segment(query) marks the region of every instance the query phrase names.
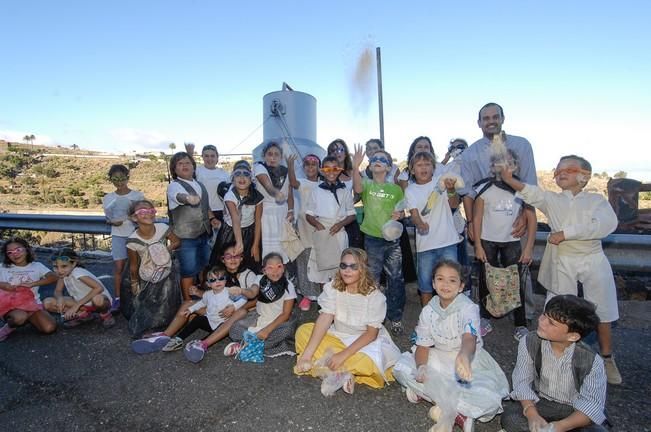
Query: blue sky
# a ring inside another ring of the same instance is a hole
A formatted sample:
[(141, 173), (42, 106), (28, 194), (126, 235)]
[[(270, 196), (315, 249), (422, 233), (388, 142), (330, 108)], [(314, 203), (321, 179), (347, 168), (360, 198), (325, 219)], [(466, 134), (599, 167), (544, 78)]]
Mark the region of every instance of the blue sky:
[(37, 142), (111, 151), (166, 150), (169, 142), (215, 143), (222, 153), (248, 151), (262, 140), (261, 129), (242, 142), (262, 121), (262, 96), (279, 89), (283, 81), (317, 97), (317, 140), (322, 146), (338, 136), (353, 144), (379, 135), (374, 81), (370, 82), (369, 100), (354, 102), (350, 81), (359, 55), (365, 47), (382, 47), (386, 143), (396, 158), (404, 159), (409, 144), (415, 136), (430, 135), (439, 154), (444, 151), (450, 138), (461, 136), (471, 142), (481, 136), (476, 124), (477, 109), (490, 100), (501, 103), (506, 112), (505, 131), (526, 137), (533, 143), (538, 169), (550, 169), (561, 154), (572, 152), (586, 156), (598, 171), (649, 171), (648, 128), (651, 111), (651, 28), (651, 2), (509, 1), (478, 2), (458, 1), (370, 2), (318, 2), (117, 1), (27, 1), (2, 3), (3, 31), (0, 46), (3, 66), (0, 70), (0, 138), (20, 139), (26, 134), (34, 134)]

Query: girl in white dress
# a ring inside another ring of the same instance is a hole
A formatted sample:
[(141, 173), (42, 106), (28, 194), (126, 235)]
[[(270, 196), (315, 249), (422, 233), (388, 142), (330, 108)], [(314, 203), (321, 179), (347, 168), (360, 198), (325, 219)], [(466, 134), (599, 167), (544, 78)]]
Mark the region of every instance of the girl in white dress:
[(295, 199), (295, 208), (299, 238), (304, 249), (296, 258), (296, 280), (300, 293), (303, 297), (298, 306), (303, 311), (309, 310), (312, 301), (316, 300), (321, 291), (321, 284), (309, 279), (308, 270), (308, 264), (314, 244), (312, 234), (314, 229), (309, 223), (306, 218), (307, 207), (314, 188), (318, 186), (320, 179), (321, 160), (315, 154), (309, 154), (304, 157), (302, 163), (305, 178), (297, 179), (294, 164), (297, 159), (296, 155), (292, 154), (287, 156), (288, 173), (291, 187), (299, 192)]
[[(404, 352), (394, 369), (396, 379), (405, 387), (408, 400), (415, 403), (422, 399), (438, 404), (448, 403), (453, 394), (458, 395), (456, 402), (457, 423), (467, 432), (473, 430), (474, 420), (488, 421), (501, 411), (501, 400), (508, 395), (509, 385), (504, 373), (489, 353), (482, 348), (483, 344), (479, 331), (479, 308), (466, 295), (459, 295), (463, 290), (461, 266), (455, 261), (443, 260), (434, 268), (434, 285), (437, 295), (422, 310), (416, 330), (417, 336), (415, 352)], [(429, 411), (433, 420), (438, 421), (442, 414), (440, 407), (436, 406)], [(441, 388), (450, 388), (445, 398), (438, 397)]]
[(282, 230), (286, 218), (293, 219), (294, 207), (293, 191), (289, 186), (287, 167), (281, 165), (283, 153), (279, 144), (275, 142), (268, 142), (263, 149), (263, 155), (264, 161), (254, 164), (254, 173), (256, 181), (261, 185), (258, 189), (263, 194), (262, 233), (262, 256), (267, 256), (270, 252), (275, 252), (281, 255), (284, 263), (290, 261), (281, 244)]
[(296, 350), (299, 356), (295, 370), (295, 374), (309, 374), (313, 376), (321, 376), (316, 364), (328, 352), (334, 353), (324, 364), (333, 372), (344, 371), (352, 374), (352, 379), (342, 385), (345, 392), (352, 393), (354, 383), (365, 384), (373, 388), (381, 388), (389, 381), (393, 381), (392, 367), (400, 356), (399, 350), (382, 324), (386, 314), (386, 298), (379, 290), (368, 270), (367, 255), (362, 249), (350, 248), (344, 250), (341, 256), (340, 269), (333, 281), (326, 284), (318, 300), (321, 310), (316, 322), (303, 324), (296, 332)]

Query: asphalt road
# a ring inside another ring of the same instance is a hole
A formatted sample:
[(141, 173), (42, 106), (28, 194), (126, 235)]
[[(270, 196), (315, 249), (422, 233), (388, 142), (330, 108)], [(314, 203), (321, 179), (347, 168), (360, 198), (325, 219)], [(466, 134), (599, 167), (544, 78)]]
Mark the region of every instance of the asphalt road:
[[(196, 365), (187, 362), (180, 351), (139, 356), (129, 350), (130, 339), (124, 318), (118, 315), (116, 327), (105, 331), (97, 321), (45, 337), (29, 327), (22, 327), (0, 346), (0, 431), (41, 431), (45, 430), (88, 431), (152, 431), (156, 430), (217, 431), (427, 431), (432, 424), (427, 415), (427, 403), (410, 404), (397, 383), (378, 391), (358, 385), (353, 396), (339, 392), (328, 399), (320, 394), (320, 380), (292, 375), (293, 358), (267, 359), (264, 364), (247, 364), (222, 356), (222, 350), (228, 341), (223, 341), (209, 350), (204, 360)], [(614, 332), (617, 361), (624, 378), (624, 385), (608, 389), (608, 409), (615, 431), (651, 431), (651, 419), (646, 398), (651, 392), (651, 370), (648, 360), (651, 356), (651, 302), (623, 302), (621, 306), (622, 319)], [(495, 330), (485, 338), (486, 348), (502, 366), (509, 377), (515, 361), (516, 343), (511, 336), (512, 324), (508, 319), (494, 321)], [(408, 335), (416, 322), (419, 310), (414, 286), (410, 284), (405, 321), (408, 331), (396, 341), (404, 351), (409, 347)], [(92, 262), (88, 267), (97, 274), (111, 273), (106, 261)], [(486, 424), (477, 424), (476, 432), (498, 431), (500, 422), (496, 419)], [(314, 307), (309, 313), (298, 311), (300, 322), (315, 320), (316, 312)]]

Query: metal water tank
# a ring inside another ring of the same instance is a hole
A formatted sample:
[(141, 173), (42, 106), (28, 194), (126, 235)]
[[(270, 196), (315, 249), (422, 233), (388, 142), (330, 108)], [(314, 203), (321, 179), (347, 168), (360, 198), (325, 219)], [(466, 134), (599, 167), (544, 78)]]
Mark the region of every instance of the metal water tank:
[(254, 149), (252, 153), (254, 161), (262, 161), (262, 149), (266, 143), (273, 141), (277, 142), (282, 146), (284, 154), (291, 153), (298, 154), (299, 158), (296, 164), (297, 174), (302, 174), (302, 165), (300, 160), (308, 154), (314, 154), (322, 158), (326, 155), (326, 151), (316, 143), (316, 98), (309, 94), (293, 90), (287, 85), (283, 83), (283, 90), (269, 93), (263, 97), (263, 142)]

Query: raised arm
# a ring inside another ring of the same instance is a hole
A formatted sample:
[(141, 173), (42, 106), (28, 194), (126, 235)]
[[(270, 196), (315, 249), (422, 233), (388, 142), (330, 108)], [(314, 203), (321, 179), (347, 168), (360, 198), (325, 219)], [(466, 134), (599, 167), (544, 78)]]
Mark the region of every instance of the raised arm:
[(361, 175), (359, 168), (364, 158), (364, 153), (361, 145), (355, 144), (355, 152), (353, 158), (353, 167), (352, 171), (353, 187), (353, 191), (357, 194), (361, 194), (363, 191), (363, 183)]
[(300, 183), (296, 177), (295, 166), (295, 161), (299, 158), (294, 154), (290, 154), (286, 156), (287, 167), (288, 169), (288, 178), (290, 182), (290, 186), (294, 189), (298, 189), (300, 187)]

